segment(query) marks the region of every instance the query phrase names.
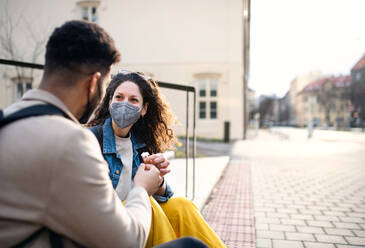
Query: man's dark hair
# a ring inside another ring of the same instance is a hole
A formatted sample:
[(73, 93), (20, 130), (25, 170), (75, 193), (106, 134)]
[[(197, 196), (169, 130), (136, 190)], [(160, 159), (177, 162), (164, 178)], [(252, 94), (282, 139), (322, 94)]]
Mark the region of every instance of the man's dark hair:
[(109, 67), (113, 64), (120, 61), (120, 54), (115, 46), (114, 41), (106, 31), (97, 24), (85, 21), (73, 20), (75, 21), (69, 21), (55, 29), (48, 41), (46, 48), (45, 69), (46, 72), (50, 72), (56, 69), (67, 69), (71, 71), (78, 71), (82, 66), (86, 66), (87, 70), (99, 71), (103, 73), (109, 71)]

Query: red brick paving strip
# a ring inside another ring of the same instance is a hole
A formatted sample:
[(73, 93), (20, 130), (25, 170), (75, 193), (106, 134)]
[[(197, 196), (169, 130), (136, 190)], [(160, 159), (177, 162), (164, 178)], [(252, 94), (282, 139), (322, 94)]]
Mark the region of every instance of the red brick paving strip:
[(256, 241), (253, 206), (253, 198), (251, 183), (251, 177), (250, 166), (242, 160), (231, 160), (227, 166), (223, 176), (217, 184), (210, 197), (210, 199), (203, 210), (203, 214), (206, 220), (221, 238), (228, 248), (252, 248), (256, 247)]

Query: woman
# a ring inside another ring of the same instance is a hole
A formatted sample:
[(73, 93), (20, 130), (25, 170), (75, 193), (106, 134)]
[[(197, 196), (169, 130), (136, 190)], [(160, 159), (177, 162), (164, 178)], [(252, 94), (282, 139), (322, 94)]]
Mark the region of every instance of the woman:
[[(226, 247), (223, 243), (204, 220), (193, 203), (181, 197), (172, 197), (173, 192), (162, 176), (169, 172), (169, 162), (161, 153), (172, 147), (176, 142), (176, 138), (170, 127), (175, 123), (175, 118), (160, 92), (156, 83), (150, 78), (140, 73), (121, 71), (112, 78), (111, 82), (106, 90), (106, 94), (93, 119), (89, 125), (101, 144), (102, 152), (109, 166), (111, 179), (114, 187), (120, 198), (124, 200), (132, 186), (133, 178), (137, 169), (142, 162), (155, 165), (160, 171), (161, 186), (151, 199), (152, 213), (152, 221), (150, 234), (146, 246), (151, 247), (184, 236), (191, 236), (199, 238), (210, 247)], [(143, 159), (141, 155), (144, 151), (153, 154)]]

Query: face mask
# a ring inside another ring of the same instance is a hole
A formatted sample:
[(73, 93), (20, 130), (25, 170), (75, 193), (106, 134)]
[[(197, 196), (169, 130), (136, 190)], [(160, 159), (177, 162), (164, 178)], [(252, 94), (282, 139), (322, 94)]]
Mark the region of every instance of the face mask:
[(141, 109), (138, 107), (133, 105), (126, 102), (115, 102), (111, 104), (110, 110), (110, 114), (112, 119), (120, 128), (124, 128), (129, 126), (135, 123), (140, 117), (141, 113)]

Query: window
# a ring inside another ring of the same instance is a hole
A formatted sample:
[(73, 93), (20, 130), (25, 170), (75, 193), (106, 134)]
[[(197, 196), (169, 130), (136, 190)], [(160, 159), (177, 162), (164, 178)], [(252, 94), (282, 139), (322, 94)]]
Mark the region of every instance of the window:
[(199, 118), (201, 119), (205, 119), (206, 117), (206, 102), (201, 102), (203, 101), (199, 102)]
[(201, 97), (205, 97), (206, 95), (206, 80), (200, 80), (199, 83), (199, 96)]
[(90, 7), (83, 7), (82, 10), (82, 19), (87, 21), (96, 22), (98, 21), (98, 14), (97, 7), (93, 7), (89, 6)]
[(212, 79), (210, 82), (210, 96), (212, 97), (216, 97), (217, 95), (217, 81), (216, 79)]
[(100, 5), (100, 1), (98, 0), (82, 0), (77, 3), (79, 6), (81, 10), (81, 19), (92, 22), (98, 22), (98, 6)]
[(210, 118), (212, 119), (216, 119), (217, 117), (217, 102), (210, 102)]
[(199, 78), (198, 85), (199, 89), (198, 89), (200, 101), (199, 102), (199, 118), (202, 119), (217, 119), (218, 115), (218, 105), (217, 101), (218, 93), (218, 79), (216, 78), (212, 78), (207, 77), (203, 78)]
[(355, 76), (357, 81), (359, 81), (361, 78), (361, 72), (356, 72)]
[(29, 81), (25, 81), (27, 82), (17, 82), (16, 85), (16, 98), (19, 99), (22, 97), (25, 92), (31, 89), (32, 89), (32, 83)]

